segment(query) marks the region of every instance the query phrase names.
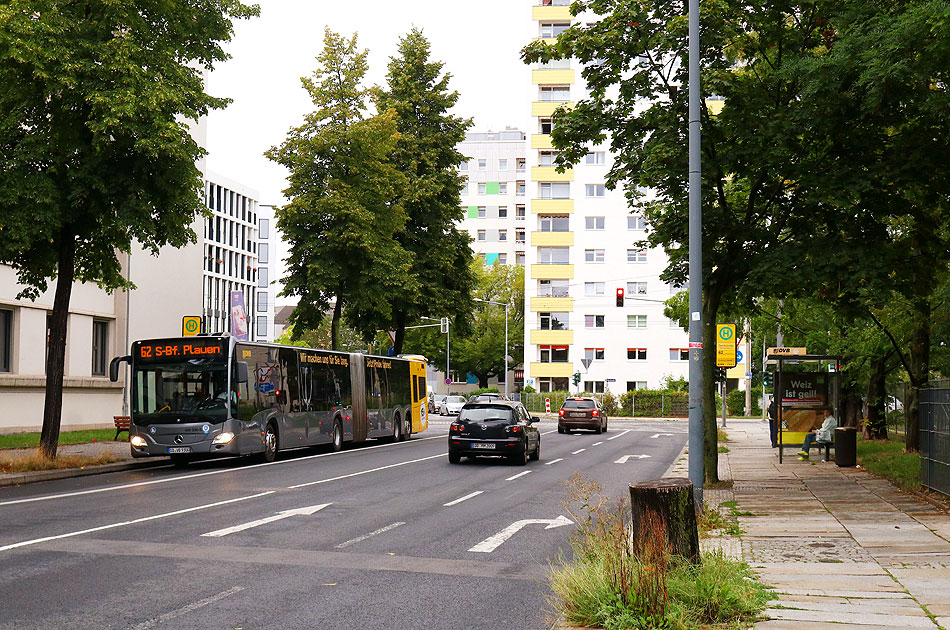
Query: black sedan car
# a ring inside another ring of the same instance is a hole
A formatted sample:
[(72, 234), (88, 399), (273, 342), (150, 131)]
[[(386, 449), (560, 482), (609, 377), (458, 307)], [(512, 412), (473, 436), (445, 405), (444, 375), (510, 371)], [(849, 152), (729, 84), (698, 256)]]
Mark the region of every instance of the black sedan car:
[(566, 399), (559, 411), (558, 420), (558, 433), (569, 433), (574, 429), (593, 429), (597, 434), (607, 431), (607, 417), (597, 400), (589, 397), (575, 397)]
[(458, 464), (463, 456), (474, 458), (478, 456), (504, 456), (518, 464), (525, 465), (529, 459), (536, 460), (540, 458), (540, 433), (534, 425), (539, 419), (530, 416), (522, 404), (518, 402), (497, 400), (496, 401), (468, 403), (462, 408), (456, 421), (452, 423), (448, 439), (448, 453), (449, 463)]

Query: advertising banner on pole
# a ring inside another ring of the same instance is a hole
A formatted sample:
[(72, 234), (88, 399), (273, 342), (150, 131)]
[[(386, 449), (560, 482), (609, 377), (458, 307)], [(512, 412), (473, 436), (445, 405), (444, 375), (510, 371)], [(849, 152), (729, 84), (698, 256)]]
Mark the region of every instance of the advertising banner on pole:
[(232, 291), (230, 295), (230, 304), (231, 332), (238, 341), (248, 341), (248, 324), (245, 307), (244, 293), (241, 291)]

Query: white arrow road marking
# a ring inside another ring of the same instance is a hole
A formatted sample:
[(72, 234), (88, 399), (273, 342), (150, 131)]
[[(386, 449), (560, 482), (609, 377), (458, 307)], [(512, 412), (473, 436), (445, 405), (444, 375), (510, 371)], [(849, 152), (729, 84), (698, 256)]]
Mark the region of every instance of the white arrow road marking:
[(573, 524), (572, 520), (560, 514), (556, 519), (528, 519), (517, 521), (513, 523), (500, 532), (486, 539), (468, 550), (474, 552), (490, 553), (527, 525), (532, 524), (547, 524), (546, 529), (550, 529)]
[(638, 459), (638, 460), (646, 458), (650, 458), (652, 456), (642, 454), (640, 455), (627, 455), (623, 456), (613, 463), (621, 464), (625, 463), (630, 459)]
[(551, 465), (558, 462), (563, 461), (563, 458), (560, 458), (556, 459), (546, 462), (545, 465)]
[(474, 497), (479, 495), (483, 493), (483, 491), (476, 491), (461, 497), (457, 499), (444, 504), (445, 507), (453, 506), (466, 500)]
[(649, 438), (654, 439), (658, 438), (662, 436), (673, 436), (673, 434), (671, 433), (656, 433), (658, 434), (651, 435)]
[(533, 471), (529, 470), (528, 470), (514, 475), (508, 478), (506, 478), (506, 481), (510, 481), (526, 475), (531, 473)]
[(222, 529), (202, 534), (203, 537), (221, 537), (256, 527), (262, 525), (295, 516), (309, 516), (332, 504), (328, 503), (306, 507), (283, 511), (269, 517)]
[(360, 536), (347, 541), (336, 546), (336, 548), (344, 548), (352, 544), (365, 540), (374, 536), (391, 530), (397, 527), (405, 524), (405, 522), (396, 522), (394, 523), (376, 530), (365, 535)]
[(626, 430), (622, 432), (607, 439), (610, 441), (618, 438), (632, 431), (633, 430)]

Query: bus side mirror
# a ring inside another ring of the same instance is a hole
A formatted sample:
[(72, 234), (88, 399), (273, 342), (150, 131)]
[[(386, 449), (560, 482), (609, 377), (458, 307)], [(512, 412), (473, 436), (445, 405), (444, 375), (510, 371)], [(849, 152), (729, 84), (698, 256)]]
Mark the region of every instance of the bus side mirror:
[(110, 381), (117, 382), (118, 378), (119, 367), (120, 363), (124, 362), (131, 363), (131, 358), (130, 354), (125, 356), (117, 357), (113, 358), (110, 364)]
[(238, 383), (248, 383), (248, 367), (246, 362), (237, 362), (237, 379)]

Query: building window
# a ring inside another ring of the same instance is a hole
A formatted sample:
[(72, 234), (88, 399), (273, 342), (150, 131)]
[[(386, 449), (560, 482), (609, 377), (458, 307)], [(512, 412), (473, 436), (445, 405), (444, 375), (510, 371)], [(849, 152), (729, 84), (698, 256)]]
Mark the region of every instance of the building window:
[(670, 348), (670, 361), (689, 361), (689, 348)]
[(585, 315), (585, 328), (604, 328), (605, 324), (605, 315)]
[(469, 183), (467, 179), (463, 182), (463, 183), (462, 187), (460, 191), (460, 195), (464, 196), (469, 194)]
[(605, 230), (605, 217), (601, 216), (589, 216), (585, 218), (585, 230)]
[(499, 218), (507, 218), (508, 215), (506, 206), (499, 206), (498, 210), (498, 214)]
[(105, 321), (93, 320), (93, 327), (92, 352), (92, 375), (97, 376), (105, 376), (108, 363), (108, 338), (109, 322)]
[(647, 282), (627, 282), (626, 295), (647, 295)]
[(605, 152), (601, 151), (597, 152), (591, 152), (585, 155), (585, 163), (589, 165), (601, 165), (605, 164)]
[(604, 295), (605, 286), (605, 282), (585, 282), (585, 296), (593, 296)]
[(269, 284), (269, 279), (268, 268), (264, 267), (260, 267), (258, 271), (258, 287), (267, 287)]
[(498, 185), (498, 194), (503, 195), (507, 195), (507, 182), (499, 182)]
[(477, 207), (477, 218), (486, 218), (487, 214), (486, 213), (486, 207), (484, 206), (481, 206)]
[(265, 316), (258, 316), (256, 322), (257, 320), (257, 329), (256, 334), (258, 338), (268, 337), (268, 318)]
[(258, 262), (262, 264), (269, 264), (269, 248), (267, 243), (261, 243), (258, 250)]
[(460, 171), (468, 171), (469, 169), (469, 165), (468, 161), (465, 161), (461, 162), (459, 167)]
[(485, 195), (486, 193), (487, 188), (487, 184), (483, 182), (482, 183), (478, 183), (477, 188), (477, 194), (480, 195)]
[(539, 346), (540, 354), (540, 362), (545, 363), (552, 363), (556, 362), (561, 363), (568, 361), (568, 346), (541, 345)]
[(647, 350), (644, 348), (627, 348), (627, 356), (628, 360), (632, 360), (645, 361), (647, 357)]
[(604, 360), (604, 355), (605, 353), (604, 348), (585, 348), (585, 358), (592, 361), (600, 361)]
[(601, 184), (585, 184), (585, 197), (605, 197), (605, 185)]
[(646, 249), (627, 249), (627, 263), (635, 263), (646, 262), (647, 258)]
[(539, 218), (539, 226), (541, 232), (569, 232), (569, 217), (566, 215), (541, 215)]
[(516, 159), (516, 171), (521, 171), (521, 172), (525, 171), (526, 167), (526, 158), (520, 157)]
[(540, 33), (542, 38), (555, 38), (560, 34), (566, 31), (570, 26), (569, 22), (562, 23), (560, 22), (540, 22)]
[(670, 295), (675, 295), (680, 292), (687, 290), (688, 287), (671, 284), (669, 287), (669, 291)]
[(541, 134), (551, 134), (553, 127), (553, 119), (549, 117), (544, 118), (539, 118), (539, 128)]
[[(526, 206), (519, 203), (516, 207), (516, 220), (524, 220), (526, 215)], [(519, 194), (523, 195), (524, 191), (523, 192), (523, 182), (518, 182), (521, 184), (522, 188), (521, 192)]]
[(539, 166), (554, 166), (559, 152), (553, 151), (543, 150), (545, 151), (539, 151)]
[(500, 229), (498, 233), (498, 240), (501, 241), (507, 241), (507, 230), (505, 229)]
[(269, 239), (269, 219), (261, 218), (258, 225), (259, 231), (259, 239)]
[(515, 237), (516, 243), (524, 244), (526, 241), (526, 230), (523, 228), (516, 228), (515, 233)]
[(605, 391), (605, 385), (604, 381), (584, 381), (584, 391), (590, 393), (599, 394), (603, 394)]
[(545, 102), (568, 102), (570, 99), (570, 90), (569, 86), (540, 86), (540, 101)]
[[(569, 247), (538, 247), (538, 260), (539, 264), (569, 264)], [(602, 287), (604, 284), (600, 283)]]
[(539, 313), (541, 330), (569, 330), (569, 312), (542, 312)]
[(498, 162), (499, 163), (498, 170), (500, 171), (504, 171), (508, 170), (508, 160), (505, 158), (500, 158)]
[(507, 263), (507, 254), (505, 253), (499, 253), (498, 256), (497, 262), (501, 265), (506, 265)]
[(257, 294), (257, 312), (267, 312), (269, 307), (267, 301), (268, 293), (260, 290)]
[(647, 389), (647, 381), (627, 381), (627, 391), (634, 391), (638, 389)]
[(10, 372), (11, 370), (13, 348), (12, 327), (13, 312), (10, 310), (0, 310), (0, 372)]
[(569, 381), (568, 377), (539, 377), (538, 382), (539, 392), (567, 391), (569, 387)]
[(568, 199), (570, 196), (570, 184), (567, 182), (547, 182), (543, 183), (540, 183), (540, 199)]
[(605, 249), (585, 249), (585, 262), (599, 263), (603, 263), (605, 259)]
[(525, 252), (521, 251), (517, 251), (515, 254), (515, 264), (521, 266), (525, 265)]
[(570, 281), (565, 279), (544, 279), (538, 281), (538, 297), (569, 297), (569, 289)]
[(645, 230), (647, 226), (646, 219), (641, 215), (627, 215), (627, 230)]
[(486, 239), (486, 230), (482, 229), (481, 230), (477, 230), (477, 241), (485, 241)]
[(627, 328), (647, 328), (647, 315), (627, 315)]
[(525, 196), (526, 192), (526, 185), (524, 181), (520, 180), (516, 182), (516, 196)]
[(478, 159), (478, 170), (482, 171), (487, 169), (487, 159)]

